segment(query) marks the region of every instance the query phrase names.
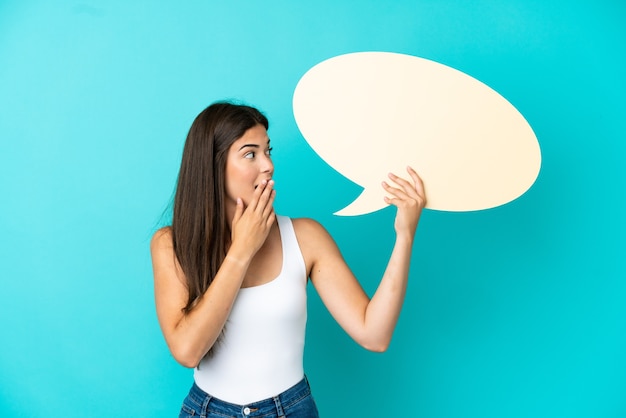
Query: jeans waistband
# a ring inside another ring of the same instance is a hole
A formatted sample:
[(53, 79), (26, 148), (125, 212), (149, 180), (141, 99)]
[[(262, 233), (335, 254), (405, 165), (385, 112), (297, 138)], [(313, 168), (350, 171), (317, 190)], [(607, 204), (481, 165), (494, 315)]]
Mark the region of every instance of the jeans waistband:
[(310, 387), (306, 375), (302, 380), (290, 388), (274, 397), (243, 405), (230, 403), (217, 398), (205, 392), (194, 383), (189, 393), (189, 397), (199, 406), (204, 409), (209, 408), (212, 410), (220, 411), (226, 414), (231, 413), (236, 413), (246, 417), (262, 416), (276, 410), (278, 416), (283, 415), (282, 409), (287, 408), (310, 394)]

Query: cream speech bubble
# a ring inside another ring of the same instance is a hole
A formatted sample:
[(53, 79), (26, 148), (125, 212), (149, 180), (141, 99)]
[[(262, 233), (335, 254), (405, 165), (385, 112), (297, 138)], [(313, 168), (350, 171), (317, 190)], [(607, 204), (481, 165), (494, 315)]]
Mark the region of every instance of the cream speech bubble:
[(427, 195), (427, 208), (445, 211), (470, 211), (491, 208), (510, 202), (525, 193), (537, 178), (541, 164), (541, 155), (537, 138), (528, 123), (516, 108), (494, 90), (463, 72), (433, 61), (403, 54), (383, 52), (361, 52), (337, 56), (319, 63), (306, 72), (297, 84), (293, 99), (293, 111), (299, 129), (314, 151), (331, 166), (364, 189), (357, 199), (335, 214), (353, 216), (372, 212), (386, 207), (381, 181), (387, 180), (387, 173), (392, 172), (407, 178), (406, 166), (414, 167), (424, 181)]

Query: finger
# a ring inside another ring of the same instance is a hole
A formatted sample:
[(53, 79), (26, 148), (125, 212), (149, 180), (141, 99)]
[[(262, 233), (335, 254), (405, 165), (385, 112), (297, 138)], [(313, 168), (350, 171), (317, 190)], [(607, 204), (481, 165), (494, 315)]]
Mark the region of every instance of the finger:
[[(421, 180), (415, 171), (408, 173), (414, 181), (413, 183), (392, 173), (389, 173), (389, 177), (399, 188), (405, 192), (408, 197), (415, 199), (423, 199), (423, 185), (421, 184)], [(419, 184), (415, 183), (416, 179)]]
[(390, 196), (385, 196), (384, 199), (387, 204), (391, 204), (399, 207), (402, 205), (408, 204), (410, 206), (416, 204), (421, 207), (425, 206), (425, 198), (418, 193), (415, 188), (409, 187), (405, 187), (401, 188), (393, 187), (386, 182), (383, 182), (382, 184), (385, 190)]
[(257, 204), (256, 209), (259, 213), (263, 213), (268, 205), (270, 199), (273, 194), (273, 189), (274, 181), (270, 180), (269, 182), (265, 182), (264, 190), (262, 192), (258, 200)]
[(383, 180), (382, 185), (386, 192), (390, 194), (395, 198), (400, 198), (405, 199), (410, 198), (410, 197), (405, 190), (398, 187), (394, 187), (392, 186), (388, 183), (384, 181)]
[(406, 191), (413, 188), (410, 182), (403, 178), (398, 176), (397, 175), (393, 173), (389, 173), (388, 175), (389, 179), (395, 183), (398, 187), (403, 189)]
[(411, 208), (415, 209), (419, 209), (424, 207), (420, 198), (414, 198), (404, 195), (398, 196), (384, 196), (384, 200), (387, 204), (395, 206), (399, 209), (411, 209)]
[(412, 167), (408, 166), (407, 171), (413, 180), (416, 192), (422, 197), (425, 197), (425, 193), (424, 186), (423, 182), (421, 178), (418, 174)]
[(267, 218), (266, 224), (268, 228), (271, 227), (274, 222), (276, 218), (275, 211), (274, 213), (273, 206)]
[(413, 184), (407, 180), (394, 174), (395, 173), (389, 173), (388, 175), (391, 180), (400, 188), (404, 190), (406, 192), (414, 191), (415, 189)]
[(399, 195), (394, 195), (390, 196), (384, 196), (384, 200), (387, 204), (396, 206), (396, 207), (400, 208), (400, 207), (405, 205), (406, 203), (411, 201), (415, 201), (415, 199), (411, 199), (411, 198), (405, 195), (397, 196)]
[(235, 213), (233, 217), (233, 224), (237, 223), (243, 214), (244, 208), (243, 200), (241, 198), (237, 198), (236, 204), (236, 208)]
[(243, 214), (244, 210), (244, 206), (243, 201), (241, 198), (237, 198), (236, 205), (236, 209), (233, 218), (232, 222), (231, 237), (232, 237), (234, 238), (235, 228), (233, 228), (237, 225), (241, 218)]
[(408, 166), (407, 167), (407, 171), (409, 175), (413, 181), (414, 185), (420, 184), (423, 182), (422, 181), (418, 174), (412, 167)]
[(261, 197), (266, 188), (267, 184), (267, 180), (263, 180), (255, 189), (251, 200), (248, 206), (248, 208), (252, 211), (256, 210), (258, 206)]
[(391, 205), (398, 207), (399, 203), (397, 198), (391, 198), (388, 196), (384, 196), (384, 200), (386, 204)]
[(266, 218), (270, 216), (271, 212), (275, 211), (274, 210), (273, 206), (276, 194), (276, 190), (272, 189), (269, 198), (262, 214), (262, 216)]

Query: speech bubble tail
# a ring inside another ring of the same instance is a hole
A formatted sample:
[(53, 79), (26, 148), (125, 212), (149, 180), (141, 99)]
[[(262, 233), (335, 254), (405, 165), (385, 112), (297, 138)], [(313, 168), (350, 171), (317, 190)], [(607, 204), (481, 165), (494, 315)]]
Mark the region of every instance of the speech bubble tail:
[(363, 191), (354, 201), (344, 208), (334, 213), (334, 215), (341, 216), (357, 216), (369, 213), (374, 212), (388, 206), (382, 199), (382, 192), (371, 191), (367, 187)]

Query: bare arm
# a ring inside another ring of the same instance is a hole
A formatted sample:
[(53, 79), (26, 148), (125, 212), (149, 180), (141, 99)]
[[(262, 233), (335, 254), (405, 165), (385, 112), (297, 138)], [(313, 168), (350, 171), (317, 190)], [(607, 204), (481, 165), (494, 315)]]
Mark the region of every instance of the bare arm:
[(157, 231), (152, 240), (151, 245), (155, 290), (155, 299), (157, 314), (162, 331), (171, 353), (178, 362), (187, 367), (195, 367), (216, 341), (226, 321), (251, 261), (264, 242), (275, 220), (273, 205), (274, 196), (273, 181), (257, 188), (253, 199), (246, 209), (239, 199), (233, 222), (232, 244), (212, 283), (190, 312), (184, 314), (183, 309), (187, 304), (188, 292), (184, 274), (176, 259), (173, 248), (171, 230), (167, 228)]
[(305, 257), (310, 268), (310, 277), (320, 296), (335, 319), (357, 343), (370, 350), (380, 352), (387, 349), (400, 313), (406, 290), (413, 242), (416, 229), (425, 201), (424, 189), (420, 177), (410, 168), (411, 183), (394, 175), (389, 175), (395, 186), (384, 183), (383, 187), (391, 196), (385, 200), (398, 208), (395, 221), (396, 241), (386, 269), (379, 285), (371, 300), (365, 293), (343, 259), (338, 248), (328, 233), (318, 224), (309, 220), (302, 220), (302, 231), (306, 238), (302, 241)]

